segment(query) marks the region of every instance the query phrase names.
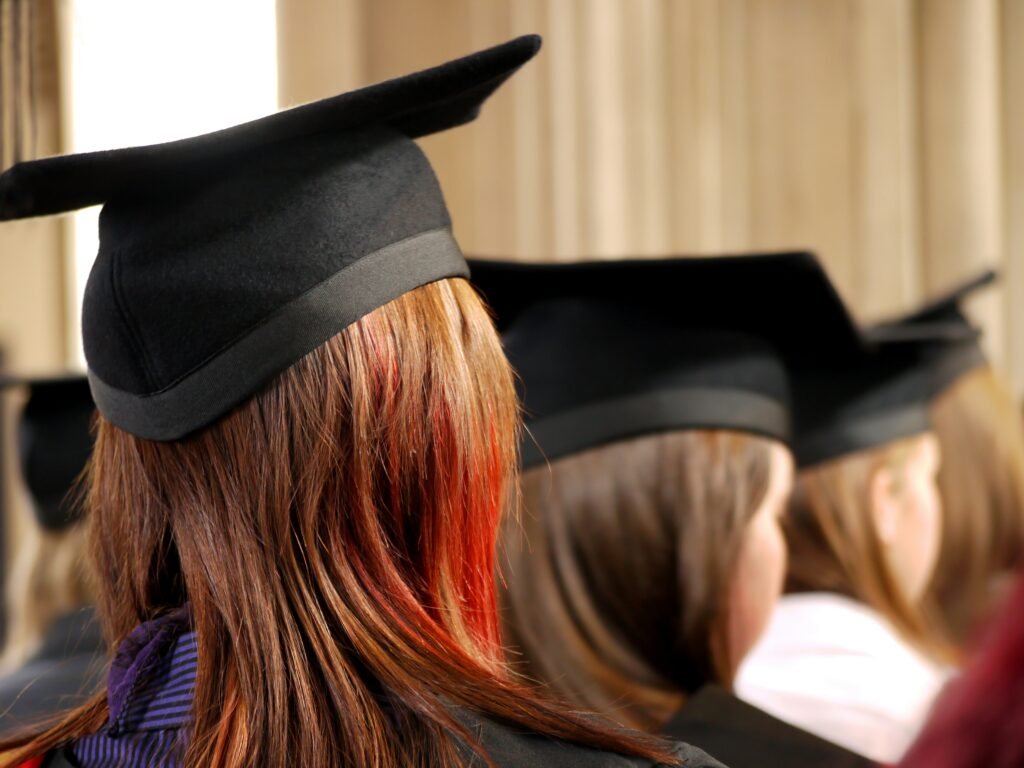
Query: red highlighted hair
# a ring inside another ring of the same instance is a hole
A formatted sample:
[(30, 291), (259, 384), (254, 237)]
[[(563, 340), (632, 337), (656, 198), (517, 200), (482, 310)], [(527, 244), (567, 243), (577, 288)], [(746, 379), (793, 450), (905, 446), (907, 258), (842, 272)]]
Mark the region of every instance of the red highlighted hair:
[[(498, 519), (514, 494), (518, 417), (511, 373), (490, 320), (472, 288), (462, 280), (446, 280), (416, 289), (368, 315), (295, 364), (261, 392), (219, 422), (180, 442), (158, 443), (138, 439), (101, 420), (91, 474), (88, 511), (101, 614), (111, 642), (117, 644), (141, 623), (190, 600), (199, 644), (199, 668), (186, 766), (462, 766), (467, 755), (451, 734), (474, 741), (452, 710), (456, 707), (567, 740), (662, 759), (661, 743), (630, 737), (561, 712), (510, 680), (501, 662), (495, 603), (494, 558)], [(102, 696), (41, 735), (12, 743), (24, 758), (100, 728), (108, 713)]]

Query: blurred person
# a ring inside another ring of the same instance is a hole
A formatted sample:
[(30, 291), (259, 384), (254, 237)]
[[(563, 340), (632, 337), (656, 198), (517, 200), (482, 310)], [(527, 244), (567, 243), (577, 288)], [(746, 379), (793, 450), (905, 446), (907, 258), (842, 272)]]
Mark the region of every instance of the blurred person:
[[(859, 335), (814, 258), (798, 254), (538, 265), (472, 261), (473, 280), (495, 312), (507, 353), (519, 377), (527, 420), (522, 453), (522, 521), (509, 519), (502, 531), (501, 606), (510, 657), (526, 679), (538, 681), (577, 708), (596, 711), (628, 726), (689, 741), (732, 766), (860, 766), (865, 760), (742, 702), (729, 693), (736, 667), (763, 630), (782, 588), (787, 553), (779, 526), (792, 484), (788, 379), (784, 361), (801, 353), (808, 311), (813, 313), (815, 331), (837, 356), (860, 350)], [(774, 298), (784, 291), (799, 299), (786, 308)]]
[(0, 733), (9, 735), (17, 728), (83, 702), (98, 688), (102, 674), (104, 647), (92, 603), (92, 592), (88, 577), (85, 533), (75, 486), (86, 467), (92, 448), (90, 425), (95, 409), (84, 375), (43, 379), (6, 379), (0, 386), (28, 386), (29, 397), (17, 420), (17, 441), (21, 475), (30, 498), (34, 523), (18, 546), (7, 587), (9, 630), (3, 658), (9, 673), (0, 678)]
[(1017, 768), (1024, 764), (1024, 579), (1018, 577), (1016, 585), (993, 623), (985, 632), (983, 640), (975, 647), (976, 654), (960, 678), (952, 682), (940, 698), (924, 729), (900, 764), (900, 768)]
[(929, 421), (930, 369), (920, 363), (922, 349), (958, 336), (956, 329), (940, 325), (917, 338), (878, 345), (868, 365), (855, 364), (841, 375), (812, 369), (794, 378), (795, 454), (799, 470), (784, 528), (790, 554), (785, 590), (766, 632), (740, 669), (736, 687), (740, 697), (795, 725), (879, 762), (897, 762), (913, 739), (950, 673), (946, 648), (925, 619), (921, 601), (937, 560), (942, 531), (941, 508), (936, 482), (942, 455)]
[(990, 364), (961, 305), (972, 294), (995, 281), (996, 273), (987, 270), (903, 317), (871, 329), (879, 340), (905, 335), (923, 324), (941, 322), (963, 327), (964, 339), (955, 344), (939, 345), (925, 353), (925, 363), (932, 369), (934, 378), (931, 417), (944, 459), (938, 478), (943, 514), (943, 535), (937, 564), (924, 597), (931, 615), (952, 645), (964, 651), (972, 635), (994, 612), (1024, 557), (1024, 428), (1017, 403), (1007, 382)]
[(161, 145), (42, 160), (16, 166), (0, 177), (0, 216), (11, 219), (102, 203), (100, 249), (85, 291), (83, 331), (90, 383), (100, 413), (86, 508), (102, 625), (115, 651), (105, 691), (52, 727), (0, 743), (10, 759), (80, 766), (456, 766), (640, 766), (662, 761), (697, 767), (719, 765), (692, 749), (609, 727), (560, 709), (513, 680), (501, 660), (493, 582), (494, 541), (513, 486), (518, 421), (511, 373), (485, 309), (464, 278), (468, 275), (433, 169), (414, 139), (471, 121), (489, 95), (538, 51), (540, 39), (528, 36), (447, 64), (207, 135)]

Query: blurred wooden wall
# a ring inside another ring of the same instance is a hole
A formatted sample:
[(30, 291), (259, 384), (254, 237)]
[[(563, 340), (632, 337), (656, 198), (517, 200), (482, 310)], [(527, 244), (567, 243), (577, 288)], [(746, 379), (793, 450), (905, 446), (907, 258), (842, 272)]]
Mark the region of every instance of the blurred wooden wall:
[(821, 254), (845, 296), (865, 319), (895, 312), (989, 264), (1003, 269), (1005, 286), (975, 304), (995, 359), (1024, 387), (1024, 46), (1024, 3), (1020, 0), (364, 0), (278, 0), (281, 105), (298, 103), (415, 69), (531, 31), (545, 36), (544, 52), (494, 98), (478, 123), (425, 141), (449, 200), (461, 244), (471, 253), (545, 259), (809, 247)]
[[(72, 305), (66, 290), (71, 273), (66, 254), (66, 221), (50, 218), (7, 223), (0, 227), (0, 353), (4, 369), (24, 373), (47, 373), (64, 368), (75, 346), (67, 334), (67, 315)], [(63, 148), (62, 85), (66, 79), (62, 72), (60, 8), (63, 0), (0, 0), (0, 167), (6, 168), (15, 161), (59, 153)], [(34, 529), (17, 469), (13, 424), (24, 395), (23, 391), (0, 390), (0, 511), (5, 512), (4, 541), (8, 558)]]

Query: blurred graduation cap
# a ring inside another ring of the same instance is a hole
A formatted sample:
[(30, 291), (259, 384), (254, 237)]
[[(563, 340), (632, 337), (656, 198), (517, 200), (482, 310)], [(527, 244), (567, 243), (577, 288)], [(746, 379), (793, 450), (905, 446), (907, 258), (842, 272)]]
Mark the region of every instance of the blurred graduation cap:
[(810, 253), (798, 253), (542, 264), (470, 260), (472, 280), (493, 310), (510, 361), (517, 372), (527, 428), (521, 451), (524, 468), (609, 443), (658, 432), (692, 429), (733, 429), (786, 441), (790, 439), (789, 389), (786, 368), (811, 362), (829, 366), (866, 354), (862, 337), (818, 262)]
[[(963, 375), (989, 363), (980, 343), (981, 333), (970, 321), (963, 309), (963, 302), (982, 289), (993, 285), (998, 279), (998, 273), (993, 270), (986, 270), (961, 283), (905, 315), (875, 325), (866, 330), (868, 340), (884, 344), (904, 342), (913, 343), (921, 365), (929, 368), (931, 380), (931, 397), (938, 396)], [(942, 338), (929, 344), (929, 338), (937, 334)]]
[(76, 481), (84, 469), (92, 453), (91, 423), (95, 409), (85, 375), (69, 374), (47, 378), (0, 377), (0, 389), (24, 386), (28, 389), (28, 399), (17, 420), (17, 443), (21, 473), (33, 501), (33, 511), (38, 522), (45, 530), (58, 531), (68, 528), (79, 519), (81, 512), (71, 492)]
[(876, 335), (867, 357), (851, 359), (845, 369), (807, 367), (793, 373), (794, 431), (793, 450), (797, 465), (806, 468), (931, 430), (929, 407), (935, 387), (935, 359), (942, 356), (945, 350), (955, 350), (977, 334), (959, 323), (930, 321), (918, 324), (913, 333), (895, 334), (888, 338)]
[(111, 423), (141, 438), (176, 440), (220, 418), (285, 369), (361, 317), (414, 288), (436, 280), (468, 274), (432, 167), (413, 139), (474, 120), (485, 100), (540, 49), (540, 37), (526, 36), (446, 64), (213, 133), (163, 144), (51, 158), (16, 165), (0, 176), (0, 220), (53, 214), (102, 203), (99, 253), (87, 283), (83, 309), (83, 336), (91, 386), (98, 408)]

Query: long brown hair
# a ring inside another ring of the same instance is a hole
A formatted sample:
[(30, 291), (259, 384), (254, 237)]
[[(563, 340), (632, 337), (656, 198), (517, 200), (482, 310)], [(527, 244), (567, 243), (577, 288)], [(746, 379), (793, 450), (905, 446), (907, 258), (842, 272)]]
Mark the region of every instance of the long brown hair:
[(735, 432), (695, 430), (642, 437), (601, 447), (526, 472), (522, 480), (523, 500), (522, 526), (511, 520), (503, 528), (503, 561), (502, 619), (522, 674), (541, 681), (567, 699), (632, 727), (651, 731), (660, 728), (684, 702), (686, 694), (709, 682), (731, 685), (736, 660), (729, 659), (727, 595), (744, 530), (769, 490), (772, 445), (768, 440)]
[(942, 499), (944, 532), (937, 566), (928, 589), (928, 600), (949, 639), (962, 648), (980, 623), (995, 611), (994, 583), (1001, 577), (1009, 577), (1024, 561), (1024, 426), (1016, 403), (1006, 383), (990, 368), (981, 368), (963, 376), (932, 404), (931, 416), (944, 458), (937, 480)]
[(832, 461), (801, 470), (798, 474), (783, 528), (790, 553), (786, 587), (787, 592), (831, 592), (844, 595), (867, 605), (885, 617), (905, 639), (932, 656), (946, 658), (948, 654), (933, 630), (919, 602), (906, 595), (887, 559), (884, 546), (869, 507), (871, 480), (879, 470), (889, 469), (898, 482), (918, 438), (912, 437), (838, 458)]
[[(600, 727), (543, 702), (509, 679), (501, 665), (492, 568), (498, 519), (511, 494), (518, 420), (510, 371), (487, 313), (466, 282), (448, 279), (416, 289), (365, 317), (290, 368), (259, 394), (214, 425), (180, 442), (159, 443), (138, 439), (100, 420), (93, 462), (88, 510), (101, 613), (111, 644), (119, 643), (138, 625), (190, 600), (199, 657), (190, 739), (183, 758), (184, 766), (460, 766), (467, 755), (452, 736), (475, 742), (452, 708), (463, 708), (570, 741), (668, 760), (659, 743)], [(97, 730), (109, 715), (104, 694), (41, 735), (0, 746), (26, 745), (16, 757), (27, 757)]]

